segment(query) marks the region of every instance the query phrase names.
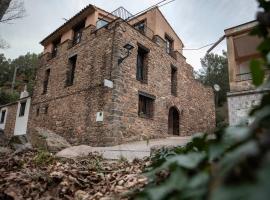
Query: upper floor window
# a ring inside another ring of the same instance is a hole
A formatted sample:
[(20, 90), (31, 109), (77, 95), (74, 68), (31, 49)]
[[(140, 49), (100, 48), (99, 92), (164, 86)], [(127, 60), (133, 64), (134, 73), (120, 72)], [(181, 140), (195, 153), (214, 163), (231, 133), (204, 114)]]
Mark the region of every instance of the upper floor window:
[(145, 26), (146, 23), (144, 19), (143, 21), (141, 21), (133, 25), (134, 28), (138, 30), (142, 33), (144, 34), (145, 32), (146, 24)]
[(22, 102), (20, 102), (20, 108), (19, 113), (19, 117), (23, 117), (25, 115), (26, 101)]
[(175, 66), (171, 66), (171, 94), (175, 96), (177, 96), (177, 68)]
[(174, 42), (172, 38), (166, 35), (165, 34), (166, 47), (166, 51), (168, 54), (172, 53), (173, 49), (173, 44)]
[(99, 18), (98, 17), (98, 21), (96, 23), (96, 29), (99, 29), (107, 25), (109, 22), (103, 19)]
[(73, 85), (74, 82), (75, 72), (77, 60), (77, 55), (74, 56), (73, 55), (70, 59), (69, 57), (69, 64), (67, 72), (66, 85), (66, 86), (70, 86)]
[(137, 58), (137, 66), (136, 79), (140, 81), (147, 82), (147, 76), (148, 72), (147, 65), (147, 59), (149, 51), (149, 50), (144, 47), (140, 45), (139, 45), (138, 49)]
[(151, 95), (141, 92), (139, 92), (139, 98), (138, 113), (140, 117), (151, 118), (153, 118), (154, 114), (154, 105), (155, 97)]
[(60, 44), (61, 39), (59, 38), (53, 42), (52, 56), (52, 57), (56, 57), (59, 44)]
[(5, 122), (6, 110), (2, 110), (1, 113), (0, 125), (1, 124), (3, 124)]
[(73, 45), (75, 45), (81, 42), (82, 34), (83, 30), (85, 27), (85, 21), (83, 21), (83, 22), (79, 24), (75, 27), (73, 28), (74, 34), (73, 41)]
[(49, 80), (50, 74), (50, 69), (47, 69), (45, 72), (45, 76), (43, 84), (43, 94), (46, 94), (47, 92)]

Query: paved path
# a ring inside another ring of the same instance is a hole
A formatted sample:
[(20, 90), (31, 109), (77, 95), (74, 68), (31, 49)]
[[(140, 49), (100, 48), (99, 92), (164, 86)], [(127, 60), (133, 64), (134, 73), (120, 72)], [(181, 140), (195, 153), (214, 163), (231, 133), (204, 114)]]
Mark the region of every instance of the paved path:
[(93, 151), (96, 151), (103, 154), (104, 158), (109, 159), (118, 159), (122, 157), (123, 157), (129, 160), (133, 160), (135, 158), (142, 158), (148, 156), (150, 156), (150, 151), (151, 147), (159, 145), (177, 146), (186, 144), (189, 140), (190, 141), (191, 137), (167, 137), (169, 138), (150, 140), (147, 144), (147, 141), (141, 141), (124, 144), (116, 146), (108, 147), (97, 147), (93, 148)]

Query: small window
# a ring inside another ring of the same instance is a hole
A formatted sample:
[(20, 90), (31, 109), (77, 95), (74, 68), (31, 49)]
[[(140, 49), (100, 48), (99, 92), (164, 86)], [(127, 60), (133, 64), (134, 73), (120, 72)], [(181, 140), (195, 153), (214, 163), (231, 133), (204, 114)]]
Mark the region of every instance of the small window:
[(56, 57), (58, 49), (58, 47), (60, 43), (61, 39), (59, 38), (53, 42), (52, 56), (52, 58)]
[(136, 79), (143, 82), (147, 83), (147, 76), (148, 72), (147, 63), (147, 59), (149, 51), (145, 48), (139, 46), (138, 48), (137, 59), (137, 66)]
[(96, 29), (99, 29), (107, 25), (109, 22), (103, 19), (100, 19), (100, 17), (96, 23)]
[(26, 102), (21, 102), (20, 104), (19, 117), (23, 117), (25, 114)]
[(166, 34), (165, 38), (166, 44), (166, 52), (169, 54), (171, 54), (173, 50), (173, 45), (174, 41), (168, 36)]
[(140, 94), (139, 92), (139, 100), (138, 113), (140, 117), (149, 118), (153, 118), (154, 114), (154, 100), (156, 100), (152, 97), (151, 97), (148, 95)]
[(2, 110), (1, 115), (0, 124), (3, 124), (5, 122), (6, 110)]
[(49, 80), (50, 74), (50, 69), (47, 69), (45, 72), (45, 76), (43, 84), (43, 94), (46, 94), (47, 92)]
[(175, 66), (171, 66), (171, 94), (175, 96), (177, 96), (177, 68)]
[(49, 106), (47, 104), (44, 109), (44, 114), (48, 114), (48, 112)]
[(75, 45), (81, 42), (82, 34), (83, 30), (85, 27), (85, 21), (84, 21), (78, 25), (77, 26), (73, 28), (74, 34), (73, 41), (73, 45)]
[(69, 64), (67, 72), (66, 85), (66, 86), (70, 86), (73, 85), (74, 82), (75, 72), (77, 60), (77, 55), (74, 56), (70, 58), (69, 59)]
[(146, 26), (144, 25), (146, 24), (144, 19), (143, 21), (141, 21), (133, 25), (134, 28), (138, 30), (142, 33), (145, 34), (145, 30)]
[(36, 116), (39, 116), (40, 110), (38, 107), (36, 111)]

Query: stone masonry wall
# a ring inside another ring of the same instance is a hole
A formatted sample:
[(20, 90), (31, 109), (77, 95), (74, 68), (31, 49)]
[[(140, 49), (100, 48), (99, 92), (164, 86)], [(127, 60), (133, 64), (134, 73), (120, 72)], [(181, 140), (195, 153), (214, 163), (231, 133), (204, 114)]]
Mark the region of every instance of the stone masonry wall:
[(5, 126), (4, 132), (7, 137), (7, 138), (11, 138), (14, 134), (14, 131), (16, 119), (18, 103), (16, 102), (17, 103), (10, 104), (5, 107), (5, 109), (7, 109), (6, 117)]
[[(94, 31), (94, 27), (89, 27), (84, 30), (81, 43), (71, 47), (71, 40), (60, 45), (57, 57), (48, 60), (49, 55), (45, 54), (40, 60), (40, 66), (37, 73), (28, 128), (29, 135), (33, 134), (34, 127), (43, 127), (54, 131), (64, 137), (73, 144), (89, 144), (95, 146), (104, 146), (142, 139), (163, 137), (167, 136), (168, 128), (168, 114), (171, 106), (177, 107), (180, 112), (180, 136), (190, 135), (196, 132), (212, 130), (215, 124), (214, 103), (213, 92), (211, 88), (207, 88), (194, 79), (192, 68), (180, 54), (175, 55), (176, 59), (166, 53), (164, 47), (158, 45), (124, 22), (115, 21), (106, 28)], [(148, 83), (144, 84), (136, 81), (136, 68), (137, 46), (138, 42), (150, 49), (148, 67)], [(139, 90), (156, 96), (154, 119), (146, 119), (138, 117), (138, 94)], [(77, 63), (74, 82), (73, 86), (65, 87), (66, 74), (69, 56), (77, 54)], [(170, 81), (171, 65), (177, 66), (178, 85), (177, 98), (171, 95), (171, 85)], [(117, 60), (123, 52), (123, 46), (130, 41), (135, 46), (130, 56), (118, 66)], [(44, 75), (47, 68), (51, 70), (47, 94), (42, 95)], [(114, 84), (113, 90), (103, 86), (104, 79), (112, 80)], [(104, 112), (104, 122), (96, 122), (96, 112)], [(48, 112), (44, 113), (47, 106)]]
[[(186, 63), (184, 57), (180, 57), (176, 60), (170, 55), (166, 53), (164, 48), (158, 45), (125, 23), (122, 23), (116, 39), (119, 50), (114, 57), (120, 57), (122, 47), (128, 42), (132, 43), (135, 47), (132, 51), (131, 55), (119, 66), (113, 71), (113, 80), (115, 84), (115, 89), (112, 94), (115, 94), (114, 102), (115, 120), (113, 121), (115, 128), (119, 135), (119, 143), (149, 138), (167, 137), (168, 129), (168, 121), (169, 109), (173, 106), (177, 107), (181, 114), (180, 119), (180, 136), (186, 136), (198, 132), (212, 131), (215, 126), (214, 98), (212, 89), (204, 86), (194, 79), (192, 67)], [(136, 68), (138, 43), (149, 49), (148, 58), (148, 80), (146, 84), (136, 80)], [(153, 119), (146, 119), (138, 116), (138, 91), (142, 91), (152, 95), (156, 96), (154, 108), (154, 115)], [(177, 66), (177, 76), (178, 80), (177, 91), (177, 97), (171, 96), (171, 65)]]

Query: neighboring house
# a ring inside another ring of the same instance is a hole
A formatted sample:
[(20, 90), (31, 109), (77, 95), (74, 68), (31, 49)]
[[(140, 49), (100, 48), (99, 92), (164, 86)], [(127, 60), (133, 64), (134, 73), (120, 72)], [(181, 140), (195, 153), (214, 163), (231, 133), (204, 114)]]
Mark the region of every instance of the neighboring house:
[(44, 39), (41, 43), (44, 47), (44, 53), (40, 60), (40, 65), (37, 71), (36, 82), (33, 93), (28, 130), (31, 136), (35, 127), (43, 127), (51, 130), (65, 137), (71, 144), (89, 144), (95, 146), (105, 146), (143, 139), (160, 138), (170, 135), (186, 136), (199, 132), (204, 132), (213, 130), (215, 126), (215, 117), (214, 98), (212, 88), (204, 86), (194, 79), (192, 67), (188, 64), (182, 53), (183, 43), (156, 6), (151, 9), (137, 16), (133, 16), (123, 8), (118, 9), (111, 14), (92, 5), (89, 5)]
[[(252, 36), (248, 33), (257, 25), (257, 21), (253, 21), (234, 27), (225, 30), (225, 35), (227, 40), (228, 58), (230, 88), (228, 95), (229, 124), (232, 126), (238, 125), (242, 123), (249, 124), (252, 119), (248, 117), (248, 115), (252, 108), (260, 103), (260, 101), (264, 92), (270, 91), (270, 89), (265, 89), (255, 88), (252, 84), (252, 79), (250, 70), (249, 65), (251, 60), (255, 58), (260, 58), (260, 53), (256, 50), (261, 41), (261, 39), (256, 36)], [(270, 74), (267, 70), (265, 74)]]
[(14, 135), (25, 135), (27, 132), (28, 119), (29, 115), (31, 100), (31, 98), (28, 93), (29, 92), (23, 91), (20, 96), (20, 99), (17, 101), (6, 105), (0, 106), (0, 129), (4, 130), (4, 134), (9, 138), (10, 138)]

